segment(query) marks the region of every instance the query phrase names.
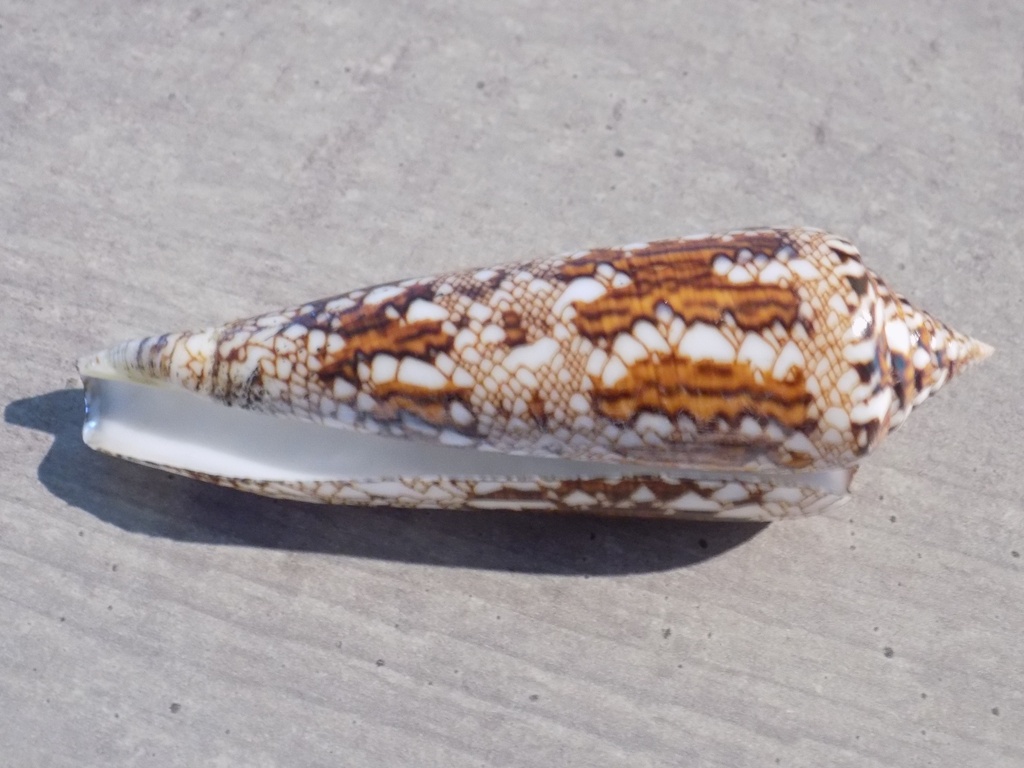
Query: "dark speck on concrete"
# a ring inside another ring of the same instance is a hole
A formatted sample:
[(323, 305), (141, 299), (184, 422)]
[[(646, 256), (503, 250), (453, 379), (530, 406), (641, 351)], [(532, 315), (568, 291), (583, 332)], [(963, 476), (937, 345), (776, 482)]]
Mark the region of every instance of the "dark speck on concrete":
[(1013, 550), (1015, 551), (1011, 551), (1011, 553), (1012, 557), (1016, 558), (1020, 558), (1020, 554), (1019, 551)]
[(531, 694), (528, 699), (532, 702), (535, 702), (539, 700), (539, 695), (535, 694)]
[(382, 667), (385, 665), (385, 661), (382, 659), (377, 659), (375, 663), (377, 667)]
[(625, 152), (621, 149), (616, 149), (614, 153), (616, 157), (620, 157), (618, 158), (624, 157)]
[(176, 702), (172, 702), (169, 708), (171, 713), (176, 714), (181, 711), (181, 705)]
[(664, 639), (668, 639), (671, 635), (671, 628), (664, 628), (662, 632), (662, 635)]
[(996, 716), (1000, 716), (1000, 711), (998, 707), (993, 707), (991, 710), (992, 715)]
[(885, 647), (883, 652), (886, 658), (892, 658), (894, 655), (894, 651), (892, 647)]

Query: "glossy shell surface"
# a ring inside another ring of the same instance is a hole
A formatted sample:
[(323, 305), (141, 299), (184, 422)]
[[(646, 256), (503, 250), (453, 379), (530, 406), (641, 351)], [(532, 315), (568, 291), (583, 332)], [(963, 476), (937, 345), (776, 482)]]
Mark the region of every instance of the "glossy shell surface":
[(717, 518), (774, 519), (818, 511), (843, 497), (854, 465), (950, 376), (991, 351), (912, 306), (866, 267), (849, 241), (814, 229), (765, 229), (584, 251), (544, 260), (418, 279), (353, 292), (197, 333), (165, 334), (127, 343), (81, 362), (84, 379), (173, 386), (202, 396), (211, 402), (391, 440), (476, 454), (488, 452), (546, 460), (515, 475), (460, 475), (457, 457), (451, 472), (392, 475), (384, 455), (375, 476), (348, 476), (344, 469), (304, 479), (232, 476), (162, 463), (94, 438), (96, 448), (245, 490), (323, 502), (455, 507), (491, 506)]

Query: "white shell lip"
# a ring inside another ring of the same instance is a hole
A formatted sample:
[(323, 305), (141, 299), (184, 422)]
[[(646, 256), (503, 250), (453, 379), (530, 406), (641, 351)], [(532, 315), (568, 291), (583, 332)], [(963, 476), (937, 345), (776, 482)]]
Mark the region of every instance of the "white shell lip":
[(83, 439), (91, 448), (182, 471), (275, 482), (348, 479), (363, 480), (412, 475), (453, 474), (453, 469), (466, 476), (622, 476), (612, 465), (509, 455), (466, 448), (431, 445), (318, 424), (307, 421), (232, 408), (187, 391), (114, 379), (85, 377), (87, 417), (83, 429)]

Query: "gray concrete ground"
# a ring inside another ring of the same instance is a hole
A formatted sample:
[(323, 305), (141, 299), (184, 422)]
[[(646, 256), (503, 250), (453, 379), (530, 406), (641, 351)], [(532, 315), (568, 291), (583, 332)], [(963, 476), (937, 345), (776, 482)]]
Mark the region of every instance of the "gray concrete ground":
[[(1024, 764), (1022, 416), (1024, 9), (1017, 0), (869, 2), (540, 3), (299, 2), (29, 3), (0, 3), (0, 462), (0, 764), (7, 766), (1011, 766)], [(764, 527), (320, 508), (239, 495), (94, 455), (81, 444), (76, 357), (127, 337), (226, 320), (391, 278), (616, 243), (761, 223), (821, 225), (855, 239), (871, 265), (939, 317), (998, 346), (997, 356), (922, 408), (860, 471), (855, 501), (831, 516)]]

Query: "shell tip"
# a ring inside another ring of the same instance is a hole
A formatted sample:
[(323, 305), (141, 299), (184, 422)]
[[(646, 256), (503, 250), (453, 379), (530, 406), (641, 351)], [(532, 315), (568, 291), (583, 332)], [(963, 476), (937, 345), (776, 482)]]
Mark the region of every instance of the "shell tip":
[(953, 340), (947, 346), (945, 350), (949, 361), (949, 375), (959, 374), (991, 356), (995, 350), (991, 345), (974, 338), (954, 332)]
[(971, 364), (980, 362), (988, 358), (994, 354), (995, 348), (989, 344), (973, 338), (968, 338), (967, 351), (965, 357), (965, 364)]

